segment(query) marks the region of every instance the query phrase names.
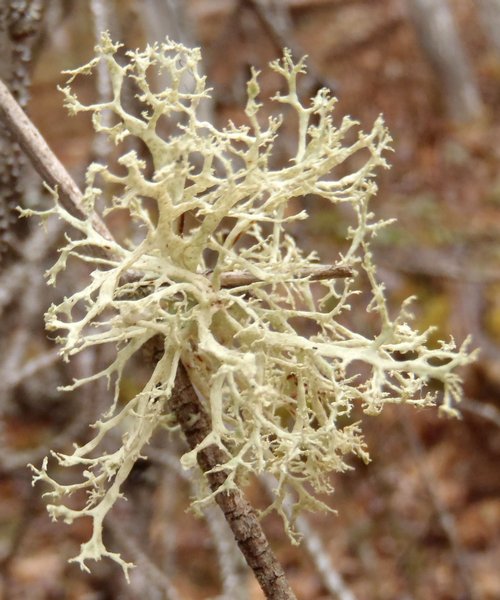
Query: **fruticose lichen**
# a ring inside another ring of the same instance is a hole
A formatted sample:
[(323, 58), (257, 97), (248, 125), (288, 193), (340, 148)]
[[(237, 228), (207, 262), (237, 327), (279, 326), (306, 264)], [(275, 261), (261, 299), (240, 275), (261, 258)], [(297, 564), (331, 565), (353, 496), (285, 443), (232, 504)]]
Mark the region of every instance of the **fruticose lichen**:
[[(105, 133), (115, 144), (135, 138), (141, 141), (147, 160), (131, 149), (119, 157), (120, 170), (93, 163), (87, 171), (84, 197), (87, 213), (125, 211), (130, 216), (130, 234), (124, 242), (104, 238), (87, 219), (74, 218), (56, 199), (54, 208), (41, 215), (56, 214), (81, 233), (79, 238), (69, 239), (49, 273), (52, 284), (71, 256), (95, 266), (87, 286), (47, 311), (47, 330), (58, 332), (65, 360), (88, 347), (110, 344), (116, 347), (116, 358), (105, 370), (71, 385), (70, 390), (103, 376), (115, 383), (114, 403), (95, 425), (95, 438), (69, 455), (53, 453), (59, 465), (82, 468), (82, 482), (72, 485), (60, 484), (47, 474), (47, 458), (34, 477), (51, 485), (49, 513), (69, 523), (83, 516), (93, 517), (93, 535), (75, 559), (86, 570), (86, 560), (110, 556), (127, 570), (130, 565), (105, 549), (102, 540), (102, 521), (119, 496), (122, 485), (156, 429), (176, 423), (168, 405), (179, 362), (183, 362), (211, 418), (212, 431), (195, 450), (181, 457), (185, 468), (195, 467), (197, 451), (213, 443), (221, 447), (228, 460), (219, 467), (229, 474), (223, 489), (235, 486), (241, 475), (269, 473), (276, 478), (276, 497), (270, 508), (280, 511), (290, 532), (283, 504), (287, 489), (296, 500), (295, 509), (323, 507), (315, 493), (330, 492), (329, 473), (349, 468), (345, 458), (351, 454), (369, 460), (359, 424), (351, 422), (354, 403), (375, 416), (387, 402), (406, 402), (422, 406), (434, 404), (437, 394), (427, 389), (431, 380), (442, 384), (444, 410), (450, 413), (461, 395), (461, 383), (455, 369), (473, 360), (464, 346), (457, 350), (451, 341), (431, 350), (428, 346), (429, 331), (420, 334), (412, 328), (406, 302), (394, 318), (389, 313), (382, 284), (377, 281), (369, 243), (382, 225), (367, 208), (375, 192), (374, 169), (388, 166), (382, 155), (391, 141), (380, 117), (369, 133), (352, 134), (357, 123), (347, 116), (335, 127), (332, 116), (335, 100), (325, 88), (304, 104), (297, 95), (297, 79), (305, 70), (303, 59), (295, 65), (288, 51), (269, 67), (282, 78), (286, 91), (271, 98), (296, 115), (297, 152), (285, 167), (272, 168), (273, 150), (283, 117), (260, 119), (258, 72), (253, 71), (247, 87), (246, 126), (227, 125), (223, 130), (199, 118), (199, 106), (210, 94), (198, 69), (200, 52), (169, 41), (127, 54), (126, 64), (115, 56), (120, 46), (104, 34), (92, 61), (70, 73), (69, 84), (79, 75), (91, 75), (101, 61), (107, 66), (114, 96), (107, 102), (83, 105), (67, 86), (63, 90), (70, 113), (90, 111), (96, 131)], [(289, 200), (306, 197), (350, 206), (354, 216), (343, 254), (338, 256), (338, 265), (352, 270), (352, 277), (315, 281), (310, 269), (320, 260), (315, 253), (304, 253), (290, 233), (291, 225), (309, 216)], [(120, 381), (128, 361), (154, 336), (162, 336), (163, 352), (142, 392), (126, 403), (120, 397)], [(368, 337), (344, 324), (351, 296), (361, 290), (361, 280), (369, 282), (370, 298), (367, 307), (378, 323), (375, 335)], [(358, 152), (365, 157), (362, 166), (338, 178), (331, 172)], [(132, 115), (123, 99), (126, 80), (132, 81), (142, 113)], [(114, 453), (98, 452), (110, 430), (121, 430), (122, 444)], [(87, 492), (87, 503), (80, 511), (64, 505), (64, 498), (82, 489)], [(152, 91), (151, 72), (156, 70), (169, 85), (161, 91)], [(313, 324), (314, 333), (307, 338), (297, 330), (297, 322)], [(164, 116), (172, 121), (170, 135), (160, 133)], [(97, 247), (106, 253), (106, 258), (90, 250)], [(208, 491), (198, 502), (214, 499)]]

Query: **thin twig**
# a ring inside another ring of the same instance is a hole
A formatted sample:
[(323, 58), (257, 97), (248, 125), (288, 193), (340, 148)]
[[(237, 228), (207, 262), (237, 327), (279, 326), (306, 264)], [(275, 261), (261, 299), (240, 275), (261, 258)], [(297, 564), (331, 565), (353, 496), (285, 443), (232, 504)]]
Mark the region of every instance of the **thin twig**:
[(112, 236), (105, 224), (95, 212), (87, 216), (87, 212), (84, 207), (81, 193), (77, 185), (47, 144), (41, 134), (18, 104), (4, 83), (0, 79), (0, 118), (32, 163), (35, 169), (46, 183), (53, 188), (57, 188), (62, 205), (69, 211), (80, 218), (89, 218), (96, 231), (105, 238), (111, 240)]
[(299, 515), (296, 520), (297, 531), (301, 534), (305, 548), (315, 567), (322, 580), (323, 584), (332, 596), (338, 598), (338, 600), (356, 600), (354, 593), (349, 589), (340, 572), (334, 566), (321, 538), (318, 534), (312, 527), (309, 521), (303, 515)]
[[(247, 562), (252, 569), (267, 598), (275, 600), (294, 600), (295, 596), (286, 579), (283, 569), (271, 549), (254, 510), (238, 489), (219, 493), (215, 497)], [(0, 117), (19, 142), (40, 175), (48, 181), (50, 185), (59, 189), (62, 201), (71, 212), (87, 216), (98, 231), (109, 239), (113, 239), (111, 234), (96, 212), (89, 215), (83, 210), (82, 195), (77, 185), (50, 149), (38, 131), (10, 94), (4, 84), (0, 80)], [(211, 424), (208, 416), (196, 394), (183, 365), (179, 365), (175, 386), (171, 399), (171, 407), (191, 448), (195, 447), (211, 432)], [(227, 476), (224, 472), (209, 472), (225, 461), (221, 450), (213, 445), (198, 453), (198, 462), (214, 492), (223, 484)]]
[[(332, 265), (316, 265), (305, 268), (297, 274), (290, 274), (290, 279), (306, 278), (315, 281), (338, 278), (345, 278), (353, 276), (353, 271), (348, 267)], [(220, 279), (221, 287), (226, 288), (232, 288), (256, 283), (261, 280), (249, 272), (241, 271), (221, 273)], [(277, 279), (282, 279), (282, 273), (274, 273), (273, 278), (269, 281), (264, 283), (272, 283)]]

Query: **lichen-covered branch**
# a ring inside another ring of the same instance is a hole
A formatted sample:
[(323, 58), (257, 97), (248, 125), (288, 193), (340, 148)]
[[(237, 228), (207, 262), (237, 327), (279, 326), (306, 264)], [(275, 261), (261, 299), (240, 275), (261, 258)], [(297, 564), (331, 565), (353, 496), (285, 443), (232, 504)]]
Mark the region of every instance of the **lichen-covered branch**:
[[(79, 239), (68, 238), (48, 276), (52, 284), (69, 260), (80, 259), (95, 267), (86, 286), (47, 310), (47, 329), (57, 332), (65, 360), (90, 346), (109, 344), (117, 349), (113, 362), (100, 372), (72, 384), (71, 389), (102, 376), (114, 383), (114, 399), (108, 412), (95, 426), (95, 438), (69, 455), (54, 455), (60, 465), (81, 467), (82, 481), (67, 486), (50, 477), (46, 461), (36, 476), (50, 485), (50, 513), (69, 522), (86, 515), (94, 520), (94, 534), (76, 559), (83, 567), (88, 559), (109, 556), (127, 568), (122, 558), (107, 551), (102, 542), (102, 521), (121, 493), (120, 487), (156, 429), (183, 424), (175, 391), (183, 364), (200, 397), (183, 423), (192, 447), (181, 459), (186, 469), (200, 463), (210, 479), (195, 502), (236, 502), (238, 483), (253, 474), (270, 473), (277, 481), (272, 508), (280, 513), (290, 536), (295, 540), (294, 521), (300, 510), (328, 508), (317, 496), (330, 490), (329, 473), (349, 469), (351, 456), (369, 460), (359, 423), (353, 422), (352, 409), (358, 403), (367, 414), (378, 414), (388, 401), (432, 405), (441, 386), (444, 410), (452, 414), (462, 392), (457, 368), (473, 360), (465, 345), (457, 350), (452, 341), (429, 348), (429, 333), (413, 330), (407, 302), (392, 316), (370, 254), (370, 240), (384, 224), (373, 217), (368, 203), (376, 191), (375, 169), (388, 167), (384, 156), (391, 140), (380, 117), (370, 132), (355, 132), (356, 122), (346, 116), (335, 126), (333, 115), (335, 100), (325, 88), (306, 103), (297, 94), (297, 80), (305, 71), (304, 60), (295, 65), (288, 51), (270, 66), (283, 79), (282, 89), (271, 99), (297, 115), (297, 151), (288, 164), (278, 169), (272, 166), (273, 149), (283, 118), (261, 119), (258, 74), (254, 71), (247, 86), (246, 124), (219, 128), (200, 118), (198, 108), (210, 93), (198, 71), (199, 51), (171, 42), (128, 53), (125, 65), (115, 57), (120, 46), (104, 35), (93, 60), (71, 73), (63, 93), (70, 112), (90, 112), (96, 130), (118, 145), (128, 137), (139, 138), (147, 149), (146, 158), (129, 151), (120, 157), (118, 170), (99, 163), (88, 167), (81, 214), (72, 214), (54, 194), (55, 208), (39, 213), (43, 218), (55, 213), (80, 232)], [(305, 254), (291, 234), (290, 223), (308, 218), (306, 211), (294, 211), (289, 200), (306, 195), (351, 209), (352, 218), (343, 252), (331, 268), (348, 277), (318, 277), (324, 270), (316, 253)], [(159, 339), (159, 358), (143, 391), (126, 403), (121, 399), (121, 377), (130, 360), (151, 338)], [(102, 64), (110, 76), (112, 96), (104, 101), (85, 105), (72, 92), (70, 84), (77, 77), (90, 75)], [(360, 277), (370, 285), (366, 310), (374, 316), (374, 332), (354, 331), (347, 320), (351, 297), (361, 291)], [(104, 202), (105, 212), (124, 211), (131, 217), (128, 234), (109, 237), (95, 226), (95, 209)], [(138, 89), (141, 115), (130, 114), (121, 103), (123, 84), (130, 78)], [(122, 431), (122, 444), (113, 452), (99, 452), (111, 429)], [(64, 505), (65, 497), (83, 489), (87, 493), (88, 503), (79, 510)], [(256, 527), (251, 514), (234, 507), (235, 528)], [(170, 137), (163, 137), (157, 124), (163, 118), (173, 118)], [(156, 92), (151, 77), (156, 69), (168, 87)], [(315, 333), (306, 339), (298, 328), (297, 321), (310, 323)], [(282, 506), (289, 491), (295, 502), (290, 512)], [(181, 83), (188, 77), (193, 83), (188, 89)]]
[[(241, 550), (262, 586), (268, 597), (294, 600), (294, 596), (286, 580), (281, 566), (272, 552), (259, 523), (257, 515), (239, 491), (227, 492), (218, 502), (233, 531), (241, 537), (241, 531), (251, 535), (247, 539), (241, 540)], [(29, 119), (9, 93), (3, 94), (0, 88), (0, 111), (15, 118), (9, 118), (5, 121), (15, 136), (24, 140), (24, 149), (42, 177), (49, 175), (49, 182), (66, 196), (68, 211), (79, 213), (83, 204), (83, 197), (77, 186), (52, 152)], [(210, 424), (206, 414), (182, 365), (178, 372), (172, 397), (172, 411), (191, 447), (195, 447), (194, 439), (201, 439), (210, 432)], [(331, 267), (323, 267), (319, 269), (314, 267), (303, 275), (307, 277), (344, 277), (350, 274), (348, 270)], [(109, 553), (93, 538), (86, 547), (89, 559), (91, 552), (98, 552), (100, 556), (108, 556), (119, 562), (127, 573), (132, 563), (125, 563), (117, 554)], [(207, 471), (217, 467), (221, 452), (216, 448), (205, 450), (200, 466)], [(250, 281), (247, 273), (229, 273), (225, 285), (229, 287)], [(223, 474), (208, 475), (211, 488), (215, 492)], [(105, 231), (106, 227), (98, 215), (93, 214), (93, 223), (100, 223), (99, 229)], [(52, 515), (57, 517), (57, 510), (53, 510)], [(263, 547), (266, 552), (258, 554)], [(102, 523), (98, 526), (100, 535)], [(193, 429), (193, 422), (198, 424)], [(40, 138), (44, 143), (39, 145)]]

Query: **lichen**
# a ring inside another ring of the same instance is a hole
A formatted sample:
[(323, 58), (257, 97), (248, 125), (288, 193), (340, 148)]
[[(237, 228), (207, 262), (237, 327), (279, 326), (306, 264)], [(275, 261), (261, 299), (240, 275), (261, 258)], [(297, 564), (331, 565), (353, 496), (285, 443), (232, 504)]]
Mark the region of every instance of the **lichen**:
[[(48, 276), (53, 284), (71, 256), (95, 266), (86, 286), (47, 311), (46, 329), (57, 332), (64, 360), (87, 348), (109, 343), (117, 349), (114, 361), (105, 370), (71, 384), (70, 390), (103, 376), (114, 383), (114, 400), (108, 412), (95, 425), (95, 437), (71, 454), (52, 454), (60, 466), (81, 468), (83, 481), (72, 485), (60, 484), (48, 475), (46, 460), (34, 478), (50, 484), (48, 513), (69, 523), (86, 515), (94, 520), (94, 534), (75, 559), (84, 569), (88, 560), (108, 556), (128, 570), (129, 565), (102, 544), (102, 521), (121, 493), (121, 486), (157, 428), (173, 426), (169, 402), (180, 360), (184, 364), (210, 416), (212, 431), (197, 448), (181, 457), (184, 468), (194, 467), (199, 450), (211, 444), (220, 446), (228, 460), (219, 467), (229, 473), (223, 489), (231, 488), (246, 475), (268, 473), (276, 478), (275, 498), (269, 509), (279, 510), (292, 537), (294, 533), (283, 506), (286, 490), (295, 498), (295, 510), (324, 508), (316, 494), (330, 491), (329, 474), (350, 468), (348, 459), (352, 454), (369, 461), (359, 422), (353, 422), (352, 411), (356, 403), (368, 414), (377, 415), (387, 402), (404, 402), (424, 406), (436, 403), (436, 391), (429, 391), (430, 381), (442, 384), (444, 411), (452, 412), (461, 395), (461, 381), (455, 369), (473, 360), (465, 345), (456, 350), (453, 341), (428, 348), (429, 331), (420, 333), (411, 328), (407, 303), (392, 317), (370, 253), (370, 241), (382, 225), (369, 210), (369, 201), (375, 193), (374, 170), (388, 167), (383, 155), (392, 141), (380, 116), (369, 133), (356, 132), (357, 122), (346, 116), (335, 126), (332, 112), (336, 101), (325, 88), (304, 104), (297, 94), (297, 78), (306, 71), (303, 59), (295, 65), (288, 51), (269, 67), (282, 78), (286, 91), (271, 98), (297, 115), (297, 151), (285, 167), (272, 167), (273, 149), (282, 126), (282, 117), (261, 118), (258, 73), (254, 70), (247, 88), (246, 125), (227, 124), (222, 130), (198, 117), (198, 107), (210, 94), (197, 69), (201, 53), (170, 41), (127, 54), (126, 63), (116, 57), (119, 47), (105, 33), (90, 63), (69, 73), (68, 86), (62, 90), (70, 113), (90, 112), (96, 132), (104, 132), (116, 144), (138, 137), (145, 149), (143, 157), (131, 149), (119, 158), (119, 169), (92, 163), (87, 172), (84, 197), (89, 219), (71, 216), (56, 198), (54, 207), (41, 215), (56, 214), (81, 233), (78, 238), (68, 238)], [(314, 281), (308, 269), (320, 261), (316, 253), (304, 253), (291, 233), (293, 224), (309, 216), (289, 201), (305, 196), (351, 207), (354, 218), (337, 264), (352, 271), (348, 278)], [(153, 336), (162, 337), (164, 351), (143, 391), (125, 404), (120, 400), (120, 380), (128, 362)], [(104, 103), (83, 105), (68, 87), (76, 76), (93, 74), (99, 62), (106, 64), (114, 96)], [(362, 289), (363, 281), (369, 282), (370, 298), (367, 308), (377, 323), (374, 336), (350, 329), (345, 318), (351, 297)], [(103, 237), (92, 225), (91, 212), (127, 211), (132, 223), (129, 238), (121, 242)], [(142, 111), (138, 117), (125, 108), (125, 80), (133, 82)], [(114, 453), (98, 452), (102, 442), (112, 430), (122, 431), (122, 444)], [(67, 508), (63, 500), (82, 489), (87, 492), (87, 504), (79, 510)], [(338, 178), (332, 171), (343, 163), (345, 172), (353, 155), (366, 157), (361, 166)], [(170, 82), (166, 89), (154, 92), (151, 74), (155, 70)], [(313, 325), (315, 333), (306, 338), (297, 327), (298, 320)], [(171, 134), (164, 134), (163, 116), (171, 119)], [(209, 502), (214, 496), (207, 489), (196, 501)], [(234, 283), (235, 272), (251, 276)], [(104, 249), (106, 258), (91, 249)]]

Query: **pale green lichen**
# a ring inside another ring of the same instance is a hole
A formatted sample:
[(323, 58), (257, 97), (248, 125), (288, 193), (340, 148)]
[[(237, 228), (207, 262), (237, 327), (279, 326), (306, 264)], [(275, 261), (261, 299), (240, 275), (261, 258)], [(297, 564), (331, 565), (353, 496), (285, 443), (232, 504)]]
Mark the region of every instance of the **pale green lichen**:
[[(297, 78), (305, 69), (303, 61), (294, 64), (288, 51), (270, 67), (282, 77), (287, 91), (271, 99), (288, 106), (297, 117), (297, 153), (283, 168), (270, 167), (275, 139), (282, 124), (282, 117), (259, 121), (259, 74), (254, 71), (248, 85), (247, 126), (228, 125), (221, 130), (197, 117), (197, 107), (208, 95), (204, 77), (198, 75), (199, 52), (171, 42), (128, 53), (125, 65), (115, 58), (119, 45), (104, 35), (92, 62), (70, 73), (69, 84), (77, 75), (90, 75), (103, 60), (112, 82), (113, 98), (106, 103), (83, 105), (67, 86), (63, 91), (69, 112), (90, 111), (96, 131), (105, 133), (116, 143), (139, 137), (151, 158), (152, 168), (132, 150), (120, 157), (121, 175), (104, 165), (92, 164), (87, 171), (84, 199), (89, 214), (105, 200), (105, 213), (127, 210), (134, 228), (126, 242), (107, 240), (93, 226), (91, 220), (72, 217), (57, 200), (52, 211), (82, 233), (79, 239), (69, 239), (49, 275), (52, 283), (71, 255), (96, 266), (86, 287), (47, 311), (47, 329), (58, 332), (65, 359), (92, 345), (113, 344), (117, 358), (103, 371), (73, 384), (69, 390), (102, 376), (115, 380), (114, 404), (97, 424), (95, 438), (69, 455), (53, 454), (59, 465), (82, 468), (83, 482), (64, 486), (48, 476), (46, 460), (35, 478), (51, 485), (49, 513), (70, 523), (81, 516), (93, 517), (94, 533), (75, 560), (85, 569), (85, 561), (109, 555), (127, 570), (129, 565), (102, 545), (102, 525), (105, 515), (120, 496), (120, 488), (156, 428), (173, 425), (168, 403), (179, 363), (182, 359), (211, 416), (212, 431), (197, 449), (182, 456), (184, 467), (194, 467), (198, 450), (214, 443), (222, 448), (228, 461), (219, 467), (230, 473), (223, 488), (234, 486), (238, 475), (268, 472), (277, 479), (276, 496), (270, 508), (280, 511), (289, 529), (283, 505), (286, 489), (294, 492), (296, 509), (324, 507), (314, 493), (331, 491), (329, 473), (349, 469), (345, 457), (353, 454), (369, 460), (358, 423), (344, 425), (356, 402), (369, 414), (377, 414), (387, 402), (408, 402), (419, 405), (434, 404), (436, 394), (427, 390), (430, 381), (442, 383), (445, 410), (451, 413), (461, 394), (461, 383), (455, 369), (472, 361), (464, 346), (457, 350), (452, 342), (431, 350), (426, 344), (430, 334), (413, 331), (406, 303), (394, 319), (389, 314), (382, 284), (378, 283), (368, 243), (382, 225), (367, 209), (375, 190), (374, 169), (388, 166), (382, 155), (391, 141), (380, 117), (370, 132), (351, 135), (356, 122), (346, 116), (336, 127), (331, 116), (336, 100), (323, 88), (305, 105), (297, 95)], [(345, 251), (337, 263), (353, 270), (352, 278), (314, 282), (302, 273), (319, 259), (315, 253), (304, 254), (289, 231), (289, 224), (308, 217), (305, 211), (293, 212), (288, 201), (305, 195), (351, 206), (354, 216)], [(119, 401), (121, 375), (129, 359), (152, 337), (161, 335), (165, 350), (143, 391), (123, 406)], [(343, 319), (362, 276), (369, 282), (372, 297), (367, 308), (377, 319), (377, 334), (370, 338), (347, 327)], [(142, 113), (135, 117), (122, 104), (125, 79), (133, 80)], [(102, 440), (115, 428), (122, 429), (122, 445), (114, 453), (98, 455)], [(366, 159), (358, 169), (338, 178), (331, 171), (361, 150)], [(87, 492), (87, 504), (79, 511), (64, 506), (64, 498), (81, 489)], [(230, 288), (221, 285), (228, 274), (243, 271), (255, 279)], [(154, 92), (149, 82), (154, 68), (170, 81), (167, 89)], [(297, 316), (314, 325), (316, 333), (306, 338), (296, 329)], [(159, 120), (163, 115), (173, 120), (170, 136), (161, 135)], [(91, 253), (90, 247), (104, 248), (109, 259)], [(114, 126), (101, 117), (106, 110), (114, 115)], [(215, 259), (210, 272), (206, 263), (208, 250)], [(104, 191), (111, 187), (115, 193), (110, 199)], [(211, 500), (209, 492), (198, 501)]]

